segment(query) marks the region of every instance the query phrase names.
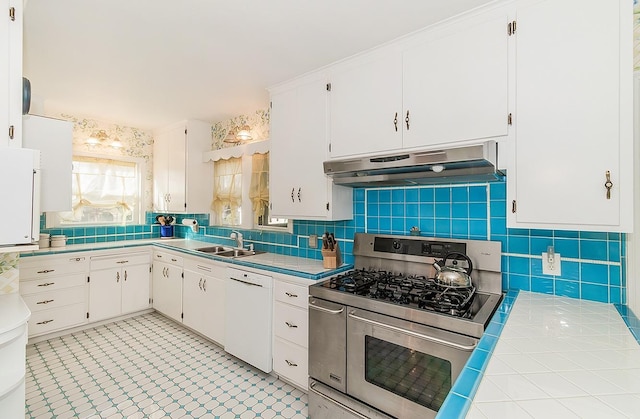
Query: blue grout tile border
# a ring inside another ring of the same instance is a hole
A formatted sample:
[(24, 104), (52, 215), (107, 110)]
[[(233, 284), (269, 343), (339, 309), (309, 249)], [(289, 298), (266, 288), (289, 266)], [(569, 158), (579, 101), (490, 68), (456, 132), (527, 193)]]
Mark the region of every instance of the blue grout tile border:
[(504, 297), (500, 305), (494, 314), (477, 346), (466, 363), (435, 418), (448, 419), (463, 419), (467, 414), (492, 354), (519, 293), (519, 290), (509, 290)]

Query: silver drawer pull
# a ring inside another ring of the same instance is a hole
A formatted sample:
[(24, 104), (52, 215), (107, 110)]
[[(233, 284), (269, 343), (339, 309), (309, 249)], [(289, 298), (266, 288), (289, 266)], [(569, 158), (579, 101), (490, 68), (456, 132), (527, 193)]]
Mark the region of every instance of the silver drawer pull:
[(121, 260), (123, 261), (118, 261), (115, 263), (122, 264), (130, 262), (127, 260)]
[(292, 367), (296, 367), (299, 365), (297, 364), (285, 359), (285, 361), (288, 365), (288, 366)]
[(47, 320), (40, 322), (35, 323), (38, 324), (40, 325), (43, 324), (47, 324), (54, 321), (52, 318), (51, 320)]
[(50, 286), (56, 284), (52, 282), (48, 282), (46, 283), (45, 283), (37, 285), (39, 287), (45, 287)]
[(284, 323), (290, 328), (297, 328), (298, 326), (294, 324), (287, 322)]
[(177, 262), (177, 259), (173, 258), (172, 257), (171, 261), (176, 262)]
[(50, 270), (48, 269), (40, 271), (36, 272), (39, 274), (54, 272), (56, 270), (52, 269)]
[(284, 293), (289, 297), (296, 298), (298, 297), (298, 295), (287, 292)]
[(72, 258), (68, 260), (72, 261), (76, 261), (77, 262), (81, 261), (85, 259), (84, 257), (78, 257), (76, 258)]
[(53, 299), (49, 300), (45, 300), (35, 303), (38, 304), (47, 304), (54, 301)]

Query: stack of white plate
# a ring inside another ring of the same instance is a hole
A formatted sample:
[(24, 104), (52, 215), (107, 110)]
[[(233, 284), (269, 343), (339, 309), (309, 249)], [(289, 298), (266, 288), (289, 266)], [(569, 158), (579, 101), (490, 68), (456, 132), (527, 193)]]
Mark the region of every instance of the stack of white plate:
[(54, 235), (52, 236), (51, 237), (51, 247), (62, 247), (66, 246), (66, 236), (64, 235)]
[(39, 248), (48, 248), (50, 245), (50, 234), (44, 233), (43, 233), (39, 235), (39, 239), (38, 244), (39, 244)]

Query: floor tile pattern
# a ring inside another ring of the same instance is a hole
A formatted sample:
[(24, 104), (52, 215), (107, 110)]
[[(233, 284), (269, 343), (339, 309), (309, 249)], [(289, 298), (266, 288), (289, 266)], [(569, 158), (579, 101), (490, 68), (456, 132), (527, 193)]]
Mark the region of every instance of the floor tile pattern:
[(466, 419), (535, 418), (631, 418), (640, 417), (640, 347), (613, 305), (521, 291), (491, 357)]
[(27, 346), (26, 405), (26, 418), (51, 418), (224, 418), (307, 418), (307, 397), (305, 393), (227, 354), (221, 348), (158, 314), (151, 313)]

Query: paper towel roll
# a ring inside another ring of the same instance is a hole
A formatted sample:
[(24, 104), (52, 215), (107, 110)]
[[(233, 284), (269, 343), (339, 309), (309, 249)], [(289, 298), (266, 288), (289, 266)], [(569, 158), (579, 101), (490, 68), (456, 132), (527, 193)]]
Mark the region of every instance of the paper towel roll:
[(198, 228), (199, 228), (197, 220), (193, 219), (183, 219), (182, 221), (182, 225), (190, 226), (193, 232), (198, 232)]

